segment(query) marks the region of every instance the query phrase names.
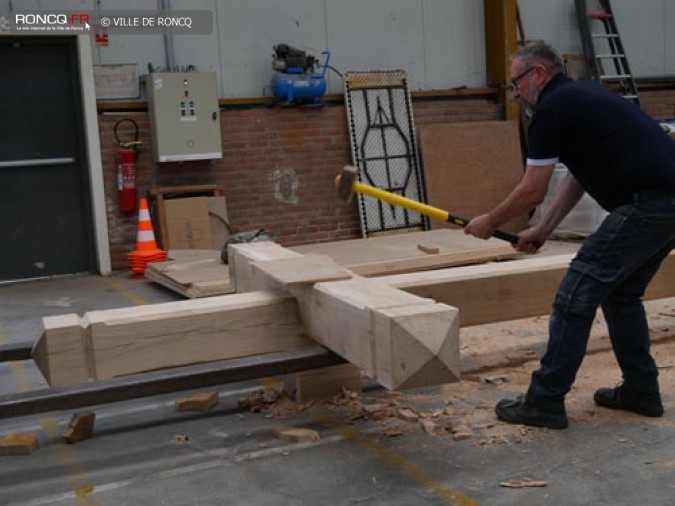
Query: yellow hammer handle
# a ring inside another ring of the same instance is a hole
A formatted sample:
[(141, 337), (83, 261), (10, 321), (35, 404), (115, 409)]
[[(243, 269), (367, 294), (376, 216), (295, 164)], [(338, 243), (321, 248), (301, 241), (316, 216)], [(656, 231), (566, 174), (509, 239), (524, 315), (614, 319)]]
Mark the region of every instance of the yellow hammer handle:
[[(352, 191), (371, 196), (377, 199), (415, 211), (423, 215), (431, 217), (463, 227), (467, 225), (470, 221), (452, 214), (447, 211), (425, 204), (419, 202), (357, 181), (352, 183)], [(509, 232), (498, 230), (494, 232), (493, 236), (516, 245), (519, 240), (518, 236)], [(335, 183), (338, 188), (340, 184), (340, 176), (337, 176)]]
[(448, 212), (440, 209), (378, 188), (358, 182), (354, 182), (353, 187), (354, 191), (371, 196), (377, 199), (412, 210), (424, 215), (444, 221), (447, 221), (448, 216)]
[[(352, 190), (358, 193), (368, 195), (380, 200), (412, 210), (424, 215), (438, 219), (443, 221), (447, 221), (449, 213), (440, 209), (378, 188), (356, 181), (352, 184)], [(339, 175), (336, 183), (339, 184)]]

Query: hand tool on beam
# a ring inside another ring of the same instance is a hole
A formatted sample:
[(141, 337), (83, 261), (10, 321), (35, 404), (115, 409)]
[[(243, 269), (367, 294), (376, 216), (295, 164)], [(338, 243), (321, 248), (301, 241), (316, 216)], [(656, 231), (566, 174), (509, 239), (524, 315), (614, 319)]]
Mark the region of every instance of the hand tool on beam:
[[(335, 184), (337, 188), (339, 196), (346, 201), (350, 200), (354, 192), (364, 194), (385, 202), (403, 207), (409, 210), (415, 211), (423, 215), (460, 226), (465, 227), (469, 222), (469, 220), (459, 217), (439, 208), (434, 207), (373, 186), (362, 183), (357, 180), (358, 169), (352, 166), (347, 165), (343, 169), (340, 175), (336, 177)], [(493, 237), (506, 241), (515, 246), (519, 240), (517, 235), (504, 231), (498, 230), (494, 232)]]

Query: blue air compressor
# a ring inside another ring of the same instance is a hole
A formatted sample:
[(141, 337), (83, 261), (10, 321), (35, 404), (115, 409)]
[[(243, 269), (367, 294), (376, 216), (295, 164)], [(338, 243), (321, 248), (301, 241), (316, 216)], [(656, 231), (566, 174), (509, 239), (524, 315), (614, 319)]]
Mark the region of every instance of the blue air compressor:
[(326, 51), (322, 53), (325, 57), (321, 72), (317, 72), (316, 68), (319, 64), (314, 56), (308, 55), (303, 51), (286, 44), (277, 44), (274, 48), (272, 67), (275, 72), (271, 82), (272, 95), (278, 100), (289, 106), (320, 106), (327, 87), (325, 75), (326, 70), (329, 66), (330, 53)]

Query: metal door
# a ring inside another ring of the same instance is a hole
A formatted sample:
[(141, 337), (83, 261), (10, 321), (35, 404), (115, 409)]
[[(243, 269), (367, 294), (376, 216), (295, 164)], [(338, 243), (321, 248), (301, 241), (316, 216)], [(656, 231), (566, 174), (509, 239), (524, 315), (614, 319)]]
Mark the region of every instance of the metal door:
[(76, 42), (75, 38), (52, 38), (0, 37), (0, 155), (0, 281), (23, 279), (92, 271), (94, 267), (94, 253), (88, 171), (84, 147), (84, 133)]

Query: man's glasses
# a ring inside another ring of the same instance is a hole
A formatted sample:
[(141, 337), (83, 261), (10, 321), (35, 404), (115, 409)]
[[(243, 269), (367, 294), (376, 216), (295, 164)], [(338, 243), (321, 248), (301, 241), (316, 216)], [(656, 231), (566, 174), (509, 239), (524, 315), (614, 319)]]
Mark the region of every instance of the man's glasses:
[(535, 66), (532, 66), (527, 69), (511, 80), (511, 84), (507, 86), (508, 91), (512, 93), (518, 90), (518, 84), (520, 80), (521, 80), (533, 70), (535, 69)]

